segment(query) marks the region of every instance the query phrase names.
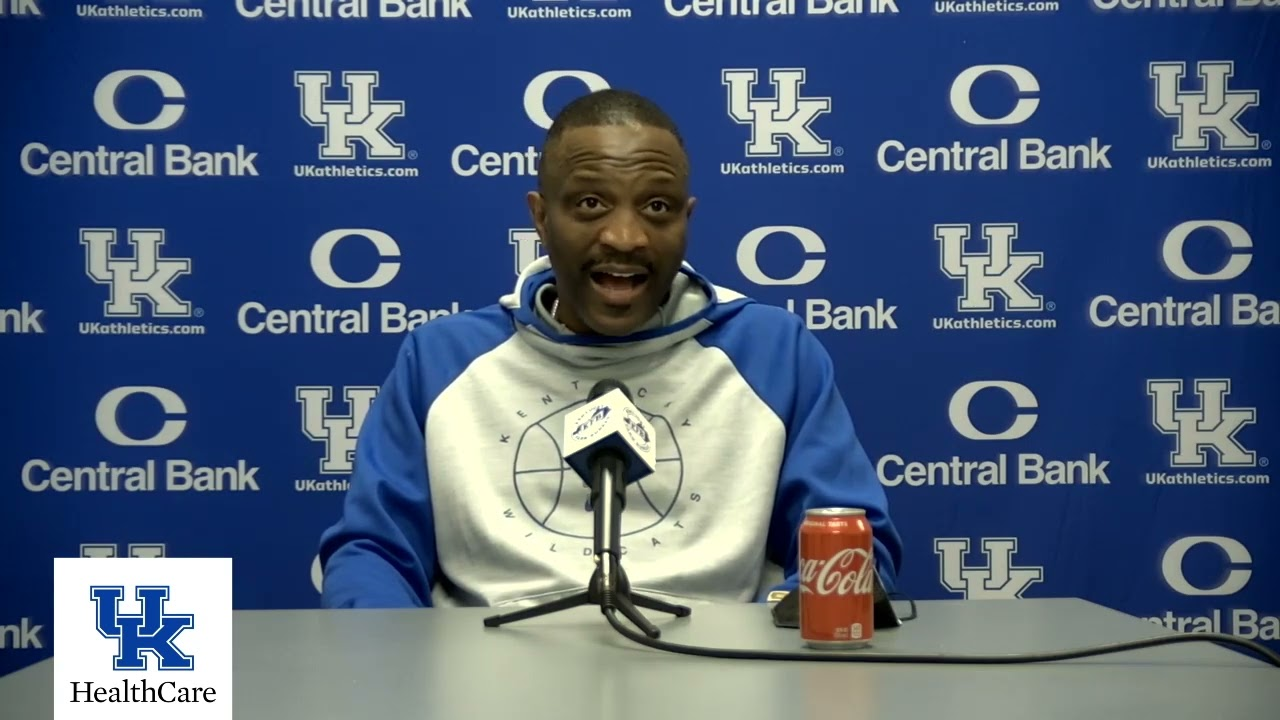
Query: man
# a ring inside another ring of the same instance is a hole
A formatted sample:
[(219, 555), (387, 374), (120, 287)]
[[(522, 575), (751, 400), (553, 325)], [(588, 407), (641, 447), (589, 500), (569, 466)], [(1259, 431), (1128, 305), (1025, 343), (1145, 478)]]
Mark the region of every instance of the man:
[[(547, 134), (536, 190), (528, 195), (528, 207), (547, 254), (523, 270), (512, 292), (489, 307), (425, 323), (407, 336), (386, 381), (362, 424), (342, 518), (321, 537), (324, 608), (420, 607), (447, 604), (522, 607), (582, 590), (593, 572), (592, 523), (584, 481), (562, 465), (559, 446), (565, 419), (599, 379), (620, 379), (655, 426), (659, 469), (629, 489), (623, 521), (624, 568), (635, 591), (679, 601), (760, 601), (770, 589), (796, 588), (798, 528), (808, 507), (864, 507), (873, 527), (878, 571), (891, 592), (901, 559), (901, 540), (888, 514), (885, 496), (835, 384), (832, 360), (796, 315), (714, 285), (684, 262), (688, 222), (696, 201), (689, 193), (689, 161), (675, 124), (652, 102), (629, 92), (604, 89), (566, 106)], [(763, 570), (771, 564), (783, 571), (771, 584)]]

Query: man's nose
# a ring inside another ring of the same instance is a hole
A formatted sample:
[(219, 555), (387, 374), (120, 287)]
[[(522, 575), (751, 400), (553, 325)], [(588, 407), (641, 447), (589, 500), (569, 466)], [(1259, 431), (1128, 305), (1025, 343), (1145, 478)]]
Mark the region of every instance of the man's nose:
[(647, 231), (645, 225), (633, 212), (622, 211), (612, 215), (600, 234), (600, 242), (620, 252), (630, 252), (647, 247), (648, 243)]

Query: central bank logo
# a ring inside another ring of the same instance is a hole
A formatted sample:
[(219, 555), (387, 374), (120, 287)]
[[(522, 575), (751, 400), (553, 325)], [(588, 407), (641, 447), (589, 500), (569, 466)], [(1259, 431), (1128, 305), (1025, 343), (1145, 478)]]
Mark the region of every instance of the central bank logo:
[[(294, 85), (299, 93), (301, 119), (309, 126), (320, 131), (321, 139), (317, 149), (318, 159), (326, 165), (295, 164), (294, 176), (305, 178), (352, 177), (365, 178), (395, 178), (418, 177), (421, 169), (406, 163), (418, 159), (418, 153), (392, 137), (388, 128), (392, 121), (406, 116), (406, 102), (382, 97), (382, 81), (379, 71), (341, 71), (339, 87), (335, 87), (333, 73), (326, 71), (296, 71), (294, 75)], [(378, 165), (353, 162), (361, 160)]]
[[(948, 417), (954, 429), (963, 437), (969, 440), (1017, 440), (1027, 436), (1037, 423), (1038, 413), (1032, 411), (1038, 408), (1038, 401), (1034, 393), (1025, 385), (1010, 381), (974, 381), (963, 386), (953, 394), (948, 406)], [(1017, 411), (1006, 428), (997, 432), (986, 432), (975, 425), (971, 409), (974, 399), (984, 391), (1000, 391), (1007, 396)]]
[[(579, 96), (611, 88), (608, 81), (597, 73), (581, 69), (544, 71), (532, 78), (525, 88), (520, 102), (527, 122), (544, 132), (530, 135), (531, 141), (522, 147), (511, 149), (485, 149), (493, 147), (490, 143), (469, 141), (455, 146), (451, 153), (451, 166), (455, 174), (462, 177), (533, 177), (537, 175), (542, 139), (553, 123), (552, 113), (554, 107), (561, 107)], [(554, 104), (549, 99), (549, 95), (555, 98)]]
[[(736, 252), (736, 264), (745, 279), (761, 287), (791, 287), (808, 285), (819, 278), (825, 269), (827, 247), (822, 237), (812, 229), (800, 226), (760, 226), (748, 232), (739, 242)], [(821, 297), (786, 297), (784, 304), (787, 310), (802, 316), (810, 330), (874, 330), (898, 328), (894, 314), (898, 306), (889, 304), (882, 298), (876, 298), (874, 305), (843, 305)], [(795, 260), (796, 256), (802, 258), (797, 269)]]
[(46, 647), (45, 642), (44, 625), (36, 623), (33, 617), (22, 617), (17, 624), (10, 625), (0, 624), (0, 650), (42, 650)]
[[(1215, 597), (1233, 595), (1244, 589), (1252, 576), (1251, 564), (1253, 559), (1247, 547), (1234, 538), (1219, 536), (1186, 536), (1178, 539), (1168, 546), (1162, 556), (1160, 567), (1162, 576), (1170, 589), (1184, 596)], [(1202, 586), (1189, 581), (1186, 574), (1185, 561), (1188, 554), (1205, 545), (1214, 548), (1227, 565), (1227, 571), (1214, 583)]]
[[(831, 112), (833, 99), (829, 96), (806, 95), (807, 68), (769, 68), (763, 87), (759, 70), (751, 68), (723, 69), (720, 80), (725, 89), (727, 113), (730, 119), (746, 130), (747, 137), (743, 145), (743, 154), (750, 162), (725, 162), (720, 165), (721, 175), (839, 174), (844, 172), (844, 164), (800, 162), (808, 160), (843, 156), (844, 151), (822, 136), (812, 127), (818, 118)], [(765, 162), (764, 159), (778, 160), (787, 156), (793, 159), (783, 162)]]
[(1115, 11), (1121, 14), (1149, 12), (1155, 14), (1200, 14), (1216, 12), (1236, 12), (1253, 13), (1280, 9), (1280, 0), (1091, 0), (1091, 4), (1094, 9), (1104, 11)]
[(1018, 539), (1014, 537), (999, 538), (982, 538), (981, 543), (985, 564), (977, 565), (965, 564), (971, 546), (969, 538), (935, 538), (934, 549), (939, 559), (940, 581), (944, 588), (969, 600), (994, 599), (1020, 599), (1030, 586), (1043, 581), (1044, 566), (1015, 566), (1014, 558), (1018, 550)]
[(45, 309), (34, 306), (30, 301), (23, 300), (17, 307), (0, 308), (0, 335), (11, 334), (46, 334), (45, 317)]
[[(78, 493), (217, 492), (258, 492), (257, 467), (240, 458), (227, 465), (200, 465), (188, 459), (148, 457), (139, 458), (137, 453), (112, 449), (110, 458), (77, 466), (62, 466), (43, 458), (29, 459), (21, 469), (23, 487), (30, 492)], [(102, 438), (114, 448), (170, 448), (186, 434), (190, 421), (188, 405), (173, 389), (160, 386), (132, 385), (112, 388), (103, 394), (94, 407), (93, 424)], [(124, 457), (132, 464), (118, 464)]]
[[(94, 109), (104, 124), (116, 130), (129, 131), (163, 131), (171, 129), (185, 116), (187, 95), (184, 87), (175, 77), (165, 72), (150, 70), (121, 70), (110, 73), (98, 83), (93, 96)], [(149, 121), (135, 122), (128, 120), (122, 115), (118, 101), (125, 84), (136, 80), (146, 80), (153, 84), (163, 100), (159, 109)]]
[[(398, 275), (401, 265), (399, 261), (401, 254), (399, 244), (387, 233), (372, 229), (341, 229), (327, 232), (319, 237), (313, 245), (310, 256), (311, 268), (316, 277), (328, 287), (342, 289), (365, 289), (380, 288), (391, 282)], [(339, 243), (350, 238), (363, 238), (372, 246), (380, 258), (373, 273), (363, 280), (352, 280), (342, 276), (334, 269), (333, 254)]]
[[(41, 140), (25, 144), (19, 153), (22, 170), (29, 175), (63, 177), (104, 176), (118, 178), (151, 177), (257, 177), (257, 152), (250, 152), (240, 143), (232, 150), (205, 150), (181, 143), (148, 144), (123, 150), (104, 145), (83, 149), (57, 149)], [(156, 69), (122, 69), (110, 72), (97, 82), (92, 93), (92, 107), (100, 121), (112, 130), (131, 135), (168, 132), (176, 128), (187, 114), (188, 89), (172, 74)]]
[[(1166, 547), (1160, 556), (1158, 570), (1168, 588), (1181, 596), (1195, 598), (1219, 598), (1195, 609), (1203, 615), (1182, 615), (1170, 610), (1146, 619), (1176, 632), (1202, 632), (1225, 633), (1252, 640), (1280, 641), (1280, 617), (1267, 615), (1247, 606), (1240, 600), (1226, 600), (1245, 590), (1254, 574), (1254, 558), (1246, 545), (1233, 537), (1207, 535), (1178, 537)], [(1265, 591), (1255, 597), (1261, 598), (1266, 595)]]
[[(1088, 312), (1091, 323), (1099, 328), (1172, 327), (1255, 327), (1268, 328), (1280, 326), (1280, 300), (1262, 298), (1250, 292), (1215, 292), (1193, 299), (1180, 299), (1172, 295), (1150, 301), (1122, 301), (1109, 293), (1091, 299)], [(1254, 242), (1249, 232), (1237, 223), (1225, 220), (1192, 220), (1179, 223), (1166, 233), (1156, 254), (1166, 274), (1181, 282), (1185, 288), (1216, 283), (1227, 283), (1243, 276), (1253, 263)], [(1208, 245), (1215, 259), (1206, 261), (1187, 249), (1193, 244), (1197, 251)]]
[[(448, 307), (418, 308), (397, 300), (366, 300), (337, 307), (330, 303), (315, 302), (308, 307), (292, 308), (274, 308), (261, 301), (251, 300), (241, 305), (237, 313), (237, 325), (243, 333), (253, 335), (331, 335), (398, 334), (408, 332), (428, 321), (463, 312), (459, 301), (455, 300)], [(309, 267), (316, 280), (325, 287), (343, 291), (372, 291), (387, 287), (398, 277), (403, 262), (399, 243), (387, 232), (372, 228), (343, 228), (326, 231), (313, 242), (309, 255)], [(317, 294), (325, 292), (317, 287)]]
[(297, 1), (293, 0), (236, 0), (235, 7), (241, 17), (254, 21), (289, 20), (315, 20), (332, 22), (382, 20), (436, 20), (471, 19), (470, 0), (346, 0), (322, 2), (318, 0)]
[(1028, 485), (1052, 487), (1107, 486), (1111, 484), (1108, 469), (1110, 461), (1091, 451), (1082, 459), (1054, 459), (1033, 451), (1034, 447), (1028, 440), (1040, 419), (1041, 403), (1031, 388), (1017, 380), (972, 380), (960, 386), (950, 395), (945, 411), (951, 428), (965, 441), (982, 444), (982, 448), (999, 451), (992, 457), (973, 460), (968, 450), (939, 460), (909, 460), (901, 454), (884, 454), (877, 463), (877, 475), (885, 487), (974, 487)]
[[(298, 386), (296, 390), (296, 399), (299, 404), (302, 434), (308, 439), (322, 445), (323, 449), (317, 468), (319, 476), (342, 476), (328, 479), (307, 478), (295, 480), (295, 490), (301, 492), (330, 491), (345, 491), (349, 485), (349, 476), (354, 470), (356, 446), (362, 426), (379, 392), (379, 386), (346, 386), (339, 389), (329, 386)], [(341, 392), (342, 399), (346, 405), (346, 412), (332, 409), (337, 392)]]
[[(187, 407), (182, 398), (168, 388), (152, 386), (121, 386), (113, 389), (104, 394), (97, 404), (95, 412), (95, 424), (103, 438), (114, 445), (125, 447), (156, 447), (169, 445), (181, 437), (187, 426)], [(126, 433), (122, 428), (119, 419), (122, 405), (136, 396), (144, 396), (150, 398), (166, 416), (159, 428), (150, 434), (142, 433), (137, 436)]]
[(166, 335), (205, 334), (204, 324), (165, 324), (143, 319), (177, 320), (202, 317), (204, 311), (178, 295), (173, 286), (178, 279), (191, 274), (193, 262), (189, 257), (166, 257), (167, 234), (163, 228), (129, 228), (122, 235), (114, 228), (82, 228), (78, 237), (85, 254), (85, 271), (90, 280), (106, 289), (107, 297), (102, 306), (103, 315), (109, 322), (81, 322), (78, 327), (81, 334)]
[[(1027, 277), (1033, 270), (1044, 267), (1044, 252), (1014, 250), (1015, 242), (1020, 240), (1018, 223), (983, 223), (977, 229), (969, 224), (938, 224), (934, 226), (934, 239), (938, 244), (940, 270), (944, 276), (958, 283), (960, 289), (955, 310), (961, 317), (934, 317), (933, 328), (939, 330), (972, 329), (1032, 329), (1056, 327), (1056, 320), (1036, 318), (972, 317), (977, 314), (989, 315), (999, 313), (1026, 315), (1056, 310), (1056, 304), (1031, 289), (1027, 283)], [(977, 250), (968, 249), (973, 239), (985, 246)]]
[(1194, 78), (1190, 77), (1188, 63), (1181, 61), (1153, 62), (1149, 64), (1149, 77), (1152, 84), (1155, 111), (1173, 126), (1169, 148), (1176, 155), (1148, 157), (1148, 169), (1256, 168), (1271, 167), (1272, 158), (1257, 156), (1259, 151), (1270, 151), (1272, 143), (1250, 130), (1245, 119), (1247, 111), (1260, 106), (1261, 94), (1258, 90), (1234, 87), (1235, 62), (1223, 60), (1195, 62)]
[(95, 585), (90, 587), (90, 594), (96, 606), (95, 627), (103, 637), (117, 641), (118, 652), (114, 656), (112, 669), (116, 671), (128, 670), (145, 671), (151, 669), (165, 671), (194, 669), (196, 658), (183, 652), (176, 644), (179, 634), (195, 626), (195, 615), (168, 612), (166, 607), (170, 597), (170, 587), (166, 585), (136, 587), (134, 598), (141, 604), (141, 613), (129, 614), (120, 611), (119, 605), (125, 594), (125, 586)]
[(810, 17), (819, 18), (890, 14), (898, 14), (897, 0), (760, 0), (662, 0), (664, 8), (669, 16), (682, 19), (691, 18), (731, 17), (735, 19), (750, 19), (784, 17)]
[[(876, 161), (880, 170), (890, 173), (930, 173), (1082, 171), (1108, 170), (1112, 168), (1108, 155), (1112, 145), (1102, 143), (1096, 135), (1083, 142), (1061, 143), (1021, 132), (1015, 137), (1002, 133), (1030, 122), (1042, 106), (1041, 84), (1037, 76), (1025, 67), (1007, 64), (982, 64), (965, 68), (955, 76), (946, 93), (951, 116), (971, 129), (972, 139), (957, 139), (946, 145), (921, 146), (896, 138), (885, 140), (877, 148)], [(1062, 105), (1070, 105), (1071, 98), (1054, 97)]]

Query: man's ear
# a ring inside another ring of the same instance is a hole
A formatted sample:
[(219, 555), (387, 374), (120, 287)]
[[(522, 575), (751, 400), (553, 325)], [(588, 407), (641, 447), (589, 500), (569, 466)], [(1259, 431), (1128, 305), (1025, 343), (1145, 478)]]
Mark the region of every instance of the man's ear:
[(531, 191), (527, 195), (526, 199), (530, 214), (531, 219), (540, 237), (545, 241), (546, 235), (545, 231), (546, 211), (546, 207), (545, 200), (539, 192), (535, 191)]
[(691, 219), (692, 214), (697, 201), (697, 197), (690, 197), (687, 201), (685, 210), (686, 216), (686, 220)]

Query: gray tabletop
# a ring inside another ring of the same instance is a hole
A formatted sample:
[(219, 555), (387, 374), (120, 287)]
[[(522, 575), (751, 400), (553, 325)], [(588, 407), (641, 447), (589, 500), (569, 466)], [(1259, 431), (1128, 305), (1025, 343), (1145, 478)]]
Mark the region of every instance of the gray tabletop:
[[(1210, 643), (1187, 643), (1049, 664), (993, 665), (797, 662), (710, 659), (663, 652), (635, 644), (616, 633), (596, 608), (586, 607), (492, 629), (482, 626), (489, 609), (444, 609), (389, 611), (237, 611), (234, 620), (234, 710), (236, 720), (474, 719), (636, 720), (708, 718), (715, 720), (798, 718), (913, 718), (959, 720), (1078, 720), (1082, 717), (1175, 720), (1253, 720), (1273, 716), (1280, 704), (1280, 669)], [(1073, 598), (918, 602), (918, 618), (878, 635), (874, 652), (996, 654), (1055, 650), (1170, 634), (1152, 623)], [(696, 605), (689, 619), (645, 612), (672, 642), (727, 648), (804, 651), (797, 631), (773, 628), (766, 605)], [(52, 659), (0, 678), (0, 716), (23, 720), (52, 720)]]

